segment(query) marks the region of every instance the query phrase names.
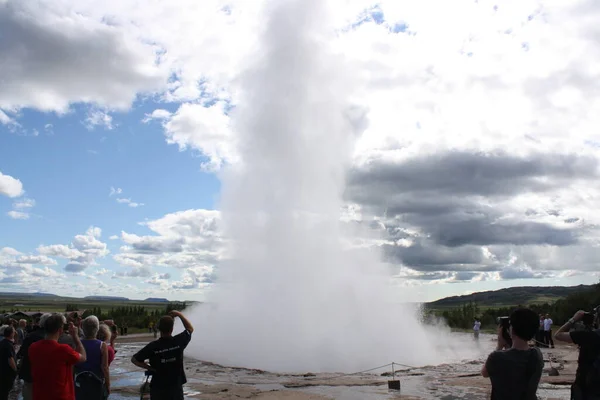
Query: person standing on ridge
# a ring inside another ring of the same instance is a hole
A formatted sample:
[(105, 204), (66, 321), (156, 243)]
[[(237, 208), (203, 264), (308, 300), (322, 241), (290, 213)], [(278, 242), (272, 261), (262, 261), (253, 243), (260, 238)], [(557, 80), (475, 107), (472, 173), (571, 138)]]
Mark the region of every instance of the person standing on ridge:
[(481, 324), (481, 322), (476, 317), (473, 328), (474, 333), (474, 337), (477, 341), (479, 339), (479, 335)]
[(553, 322), (548, 313), (545, 318), (543, 323), (544, 331), (544, 343), (548, 346), (552, 348), (554, 348), (554, 343), (552, 333), (552, 326)]
[[(183, 358), (184, 351), (190, 341), (194, 328), (187, 318), (179, 311), (171, 311), (169, 315), (161, 317), (158, 323), (158, 329), (160, 333), (160, 338), (150, 343), (133, 356), (131, 360), (134, 365), (152, 372), (152, 377), (150, 385), (151, 400), (184, 400), (183, 385), (187, 382), (184, 369)], [(180, 318), (184, 327), (184, 331), (173, 337), (174, 320), (176, 316)], [(145, 361), (149, 359), (149, 365)]]

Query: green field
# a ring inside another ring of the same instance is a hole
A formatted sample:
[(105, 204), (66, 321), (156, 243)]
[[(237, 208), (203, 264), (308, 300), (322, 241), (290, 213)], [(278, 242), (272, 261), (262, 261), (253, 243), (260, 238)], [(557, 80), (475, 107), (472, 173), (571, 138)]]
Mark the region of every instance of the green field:
[(80, 311), (97, 307), (101, 308), (103, 312), (108, 312), (110, 309), (120, 307), (143, 306), (150, 312), (157, 310), (165, 310), (167, 303), (162, 302), (158, 303), (148, 302), (141, 300), (118, 301), (108, 300), (89, 300), (78, 298), (51, 297), (23, 297), (3, 296), (0, 292), (0, 312), (25, 311), (56, 312), (65, 312), (67, 305), (76, 305)]

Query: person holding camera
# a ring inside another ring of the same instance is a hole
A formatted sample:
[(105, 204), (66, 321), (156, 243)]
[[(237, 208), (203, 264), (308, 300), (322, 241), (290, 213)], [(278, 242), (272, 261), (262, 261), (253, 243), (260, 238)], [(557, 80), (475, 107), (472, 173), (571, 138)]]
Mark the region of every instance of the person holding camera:
[[(580, 310), (555, 333), (554, 338), (559, 341), (577, 344), (580, 348), (578, 360), (578, 366), (575, 380), (571, 388), (571, 400), (600, 400), (600, 329), (593, 330), (594, 314), (596, 314), (596, 319), (598, 307), (593, 314)], [(582, 320), (589, 329), (577, 330), (570, 330)]]
[[(158, 328), (161, 337), (147, 345), (132, 357), (132, 363), (151, 372), (152, 378), (150, 385), (150, 399), (155, 400), (184, 400), (183, 385), (187, 382), (183, 362), (183, 353), (190, 341), (194, 328), (187, 318), (181, 313), (177, 311), (171, 311), (169, 315), (161, 317), (158, 323)], [(180, 318), (184, 327), (184, 331), (173, 337), (174, 321), (176, 317)], [(145, 361), (149, 359), (149, 365)]]
[[(530, 348), (528, 343), (537, 333), (539, 326), (538, 314), (529, 309), (517, 309), (510, 315), (508, 332), (512, 343), (509, 347), (505, 338), (505, 329), (501, 324), (498, 329), (498, 343), (497, 350), (490, 354), (481, 371), (482, 376), (490, 378), (492, 385), (491, 400), (537, 400), (536, 394), (544, 363), (541, 351), (537, 348)], [(507, 351), (501, 349), (508, 347)]]
[(73, 376), (73, 366), (86, 361), (86, 352), (79, 338), (78, 329), (71, 322), (68, 327), (69, 333), (72, 337), (75, 344), (76, 350), (65, 344), (61, 344), (57, 341), (63, 332), (66, 322), (65, 316), (59, 314), (53, 314), (45, 320), (44, 327), (46, 335), (45, 339), (37, 341), (31, 345), (28, 352), (31, 366), (33, 400), (75, 400), (75, 394)]

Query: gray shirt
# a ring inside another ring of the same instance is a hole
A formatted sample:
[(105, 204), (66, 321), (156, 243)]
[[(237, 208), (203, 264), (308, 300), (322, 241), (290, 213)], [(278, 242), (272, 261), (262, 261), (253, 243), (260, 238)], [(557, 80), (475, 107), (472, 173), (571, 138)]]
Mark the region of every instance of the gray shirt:
[(539, 381), (541, 377), (544, 364), (542, 353), (538, 348), (534, 348), (527, 350), (523, 350), (511, 349), (503, 351), (496, 351), (490, 354), (486, 362), (486, 368), (490, 377), (492, 385), (491, 400), (537, 400), (536, 394)]

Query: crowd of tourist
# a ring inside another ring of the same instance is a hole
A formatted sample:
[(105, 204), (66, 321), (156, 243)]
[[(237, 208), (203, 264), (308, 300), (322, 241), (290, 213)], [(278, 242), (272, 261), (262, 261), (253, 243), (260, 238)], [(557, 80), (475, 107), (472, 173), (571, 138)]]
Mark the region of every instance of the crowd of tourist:
[[(114, 345), (118, 330), (112, 320), (101, 322), (94, 315), (81, 319), (77, 315), (69, 321), (63, 314), (47, 314), (43, 315), (29, 326), (25, 320), (20, 321), (10, 320), (0, 327), (0, 400), (16, 400), (20, 394), (24, 400), (104, 400), (109, 397), (111, 390), (110, 366), (115, 358), (116, 351)], [(150, 343), (133, 356), (132, 362), (152, 374), (150, 392), (152, 400), (183, 400), (183, 386), (186, 382), (183, 364), (183, 352), (191, 340), (193, 326), (180, 312), (172, 311), (169, 315), (162, 317), (155, 328), (160, 334), (160, 338)], [(179, 317), (185, 329), (182, 333), (173, 336), (174, 320)]]
[[(110, 321), (101, 322), (95, 316), (69, 321), (61, 314), (44, 314), (29, 330), (25, 321), (10, 321), (0, 329), (0, 400), (8, 400), (12, 394), (21, 391), (24, 400), (106, 400), (111, 393), (110, 365), (115, 357), (114, 339), (118, 328)], [(528, 308), (516, 309), (509, 317), (499, 317), (496, 352), (490, 353), (480, 373), (491, 380), (492, 387), (491, 400), (535, 400), (544, 365), (544, 359), (539, 344), (543, 343), (550, 347), (554, 346), (552, 339), (552, 321), (549, 314), (541, 317)], [(161, 335), (132, 356), (131, 362), (151, 374), (150, 395), (152, 400), (184, 400), (183, 385), (187, 382), (184, 370), (183, 353), (191, 339), (194, 328), (182, 313), (173, 310), (169, 315), (162, 317), (155, 328)], [(598, 327), (600, 307), (591, 312), (579, 311), (555, 333), (554, 339), (579, 345), (578, 369), (571, 390), (571, 400), (600, 400), (600, 331)], [(184, 328), (183, 332), (173, 336), (175, 318), (180, 318)], [(478, 338), (481, 324), (476, 319), (474, 329)], [(544, 341), (540, 343), (541, 333)]]
[(25, 320), (18, 321), (10, 320), (0, 328), (0, 400), (16, 399), (20, 395), (26, 400), (94, 400), (106, 399), (110, 392), (110, 375), (109, 366), (115, 355), (114, 342), (116, 338), (111, 329), (112, 321), (101, 323), (95, 315), (83, 319), (76, 317), (69, 322), (63, 314), (48, 314), (43, 315), (29, 326)]

